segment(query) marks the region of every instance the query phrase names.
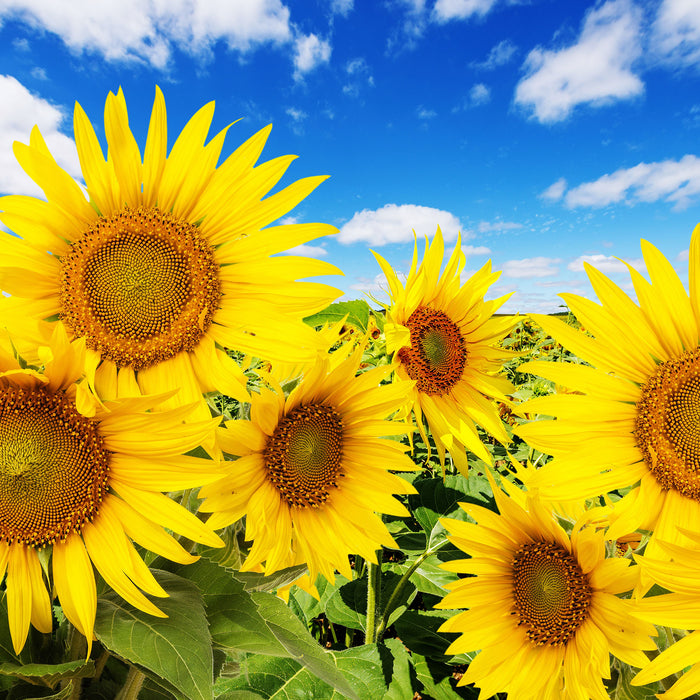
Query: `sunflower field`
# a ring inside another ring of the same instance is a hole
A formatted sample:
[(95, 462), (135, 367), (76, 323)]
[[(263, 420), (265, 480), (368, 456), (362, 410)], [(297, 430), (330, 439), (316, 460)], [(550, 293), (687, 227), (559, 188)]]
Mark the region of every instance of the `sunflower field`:
[(326, 179), (312, 176), (275, 190), (294, 156), (258, 163), (270, 129), (260, 130), (220, 163), (226, 130), (209, 138), (214, 103), (201, 107), (169, 147), (165, 101), (157, 88), (143, 151), (132, 134), (123, 92), (107, 96), (104, 118), (105, 155), (87, 114), (76, 104), (73, 127), (85, 185), (81, 187), (56, 163), (36, 126), (14, 155), (46, 197), (1, 197), (0, 285), (0, 700), (261, 700), (453, 700), (588, 700), (696, 697), (700, 691), (700, 505), (700, 227), (691, 235), (688, 290), (656, 247), (641, 241), (647, 277), (629, 266), (634, 299), (592, 266), (585, 267), (597, 301), (566, 293), (561, 315), (499, 315), (508, 296), (487, 298), (499, 274), (489, 263), (466, 279), (461, 243), (447, 250), (439, 227), (430, 240), (416, 242), (409, 274), (401, 276), (377, 253), (375, 262), (387, 281), (384, 298), (339, 302), (340, 291), (324, 283), (302, 280), (341, 272), (326, 262), (279, 253), (337, 231), (324, 223), (275, 224)]

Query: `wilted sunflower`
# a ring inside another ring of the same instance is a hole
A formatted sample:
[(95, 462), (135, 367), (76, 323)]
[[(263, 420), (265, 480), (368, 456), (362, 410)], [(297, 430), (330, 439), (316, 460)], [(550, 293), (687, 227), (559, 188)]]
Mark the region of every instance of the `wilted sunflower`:
[(376, 564), (376, 549), (397, 546), (376, 512), (405, 517), (409, 511), (391, 495), (416, 492), (408, 482), (388, 470), (416, 470), (414, 463), (405, 454), (407, 447), (394, 440), (383, 440), (380, 436), (401, 435), (409, 429), (406, 424), (384, 420), (407, 400), (408, 384), (379, 384), (392, 370), (387, 366), (371, 369), (356, 376), (363, 350), (361, 344), (348, 357), (345, 345), (332, 355), (317, 360), (286, 399), (280, 386), (252, 394), (251, 419), (229, 421), (218, 432), (218, 441), (223, 452), (240, 458), (228, 463), (229, 475), (205, 487), (199, 494), (206, 499), (200, 510), (213, 513), (208, 522), (215, 530), (246, 516), (246, 539), (254, 542), (242, 570), (249, 570), (264, 562), (267, 573), (302, 563), (308, 564), (310, 583), (314, 583), (319, 573), (333, 583), (335, 570), (351, 579), (348, 554), (358, 554)]
[(551, 512), (534, 498), (528, 498), (525, 508), (505, 496), (497, 487), (493, 489), (500, 515), (479, 506), (460, 504), (478, 524), (446, 518), (440, 521), (450, 533), (449, 540), (472, 557), (443, 564), (443, 568), (469, 576), (448, 585), (451, 590), (436, 607), (453, 609), (468, 608), (442, 624), (441, 631), (462, 634), (448, 647), (447, 654), (458, 654), (479, 650), (459, 684), (473, 683), (481, 689), (480, 700), (499, 692), (507, 692), (509, 700), (557, 700), (561, 698), (609, 700), (601, 679), (610, 677), (610, 652), (628, 664), (642, 667), (648, 660), (642, 650), (656, 647), (647, 636), (656, 634), (653, 625), (630, 618), (631, 602), (615, 596), (634, 587), (638, 575), (628, 559), (605, 558), (604, 533), (577, 524), (569, 537)]
[(104, 129), (109, 152), (106, 160), (91, 124), (79, 104), (74, 113), (75, 139), (89, 200), (69, 175), (56, 164), (37, 128), (32, 129), (29, 145), (15, 142), (14, 151), (20, 165), (44, 191), (47, 202), (23, 195), (0, 198), (1, 219), (19, 238), (3, 233), (0, 287), (13, 296), (9, 323), (20, 325), (23, 318), (62, 318), (72, 337), (85, 337), (90, 368), (97, 369), (97, 383), (103, 396), (114, 397), (181, 389), (165, 406), (200, 401), (202, 392), (217, 390), (241, 399), (247, 396), (241, 371), (222, 349), (230, 348), (268, 359), (298, 360), (311, 358), (316, 352), (314, 332), (300, 319), (327, 306), (340, 292), (323, 284), (295, 281), (303, 277), (337, 273), (338, 269), (324, 262), (295, 256), (268, 257), (336, 229), (324, 224), (298, 224), (267, 227), (306, 197), (325, 177), (306, 177), (265, 198), (285, 172), (295, 156), (284, 156), (255, 166), (271, 128), (259, 131), (216, 167), (228, 127), (205, 144), (215, 104), (204, 105), (188, 122), (167, 155), (166, 111), (162, 93), (157, 89), (143, 157), (129, 127), (127, 109), (122, 92), (107, 95)]
[(66, 617), (88, 640), (88, 655), (92, 643), (96, 604), (96, 589), (93, 564), (107, 584), (132, 605), (153, 615), (164, 615), (145, 595), (167, 596), (132, 545), (132, 540), (152, 551), (177, 562), (188, 563), (195, 560), (163, 527), (210, 546), (221, 546), (221, 540), (197, 518), (161, 492), (198, 486), (221, 476), (218, 463), (183, 455), (209, 437), (215, 428), (211, 421), (182, 425), (185, 409), (145, 413), (159, 398), (136, 398), (98, 403), (82, 383), (76, 384), (83, 372), (85, 349), (83, 340), (69, 344), (63, 325), (57, 324), (49, 347), (41, 348), (45, 370), (22, 369), (9, 352), (0, 349), (0, 582), (5, 576), (10, 631), (15, 652), (19, 653), (25, 642), (30, 622), (42, 633), (52, 631), (52, 607), (37, 552), (45, 547), (51, 547), (53, 583)]
[(698, 585), (700, 578), (700, 551), (664, 543), (660, 543), (660, 547), (666, 550), (668, 557), (677, 561), (650, 560), (647, 556), (637, 557), (638, 564), (647, 575), (661, 586), (673, 592), (649, 597), (639, 601), (633, 613), (637, 617), (667, 628), (675, 628), (683, 630), (695, 630), (686, 636), (682, 633), (677, 636), (678, 640), (653, 659), (650, 664), (640, 671), (632, 681), (632, 685), (646, 685), (689, 669), (665, 692), (656, 696), (665, 700), (680, 700), (691, 697), (696, 697), (700, 690), (700, 593)]
[(514, 328), (514, 317), (491, 318), (493, 314), (511, 295), (487, 302), (483, 296), (501, 273), (492, 273), (490, 261), (460, 286), (460, 273), (465, 263), (459, 240), (441, 275), (444, 252), (443, 238), (439, 226), (431, 245), (427, 241), (423, 262), (417, 266), (418, 245), (416, 241), (411, 267), (404, 286), (386, 260), (375, 252), (375, 256), (388, 281), (390, 300), (387, 309), (385, 329), (388, 350), (398, 362), (398, 378), (414, 380), (410, 407), (415, 413), (417, 426), (424, 441), (428, 444), (423, 415), (427, 420), (442, 462), (447, 449), (463, 474), (468, 470), (465, 447), (488, 463), (491, 459), (477, 432), (477, 424), (504, 444), (509, 439), (492, 399), (508, 402), (507, 394), (513, 389), (507, 379), (495, 375), (513, 354), (498, 347), (498, 342)]
[(656, 540), (693, 545), (678, 529), (679, 525), (700, 534), (700, 434), (696, 428), (700, 419), (700, 351), (698, 347), (700, 310), (700, 227), (696, 227), (691, 240), (689, 268), (690, 297), (667, 259), (650, 242), (640, 242), (651, 284), (637, 271), (628, 265), (639, 306), (608, 278), (590, 265), (584, 265), (601, 304), (568, 293), (560, 295), (591, 336), (547, 315), (534, 317), (546, 332), (591, 366), (558, 362), (531, 362), (519, 369), (544, 377), (582, 393), (539, 397), (524, 404), (521, 410), (556, 417), (523, 425), (516, 432), (532, 446), (555, 457), (540, 470), (531, 484), (547, 499), (588, 498), (626, 487), (634, 487), (614, 506), (610, 539), (641, 529), (654, 530), (646, 554), (663, 558), (665, 553), (657, 548)]

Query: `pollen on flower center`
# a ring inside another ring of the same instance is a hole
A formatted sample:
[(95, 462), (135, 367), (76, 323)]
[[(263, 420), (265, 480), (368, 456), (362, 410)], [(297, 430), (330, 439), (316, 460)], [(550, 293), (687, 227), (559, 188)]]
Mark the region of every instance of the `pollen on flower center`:
[(461, 378), (467, 359), (466, 343), (457, 325), (442, 311), (425, 306), (419, 306), (410, 316), (406, 324), (410, 331), (411, 346), (400, 348), (397, 356), (411, 379), (415, 380), (418, 391), (431, 395), (446, 395)]
[(217, 266), (210, 246), (198, 233), (197, 227), (159, 210), (140, 207), (134, 210), (126, 208), (111, 218), (100, 218), (74, 243), (70, 252), (62, 259), (61, 318), (80, 337), (86, 337), (88, 346), (119, 365), (140, 369), (164, 360), (182, 351), (190, 351), (196, 346), (211, 323), (220, 301), (220, 285)]
[(342, 475), (341, 464), (343, 433), (341, 417), (337, 410), (331, 406), (322, 404), (312, 404), (294, 409), (280, 420), (264, 451), (264, 460), (269, 479), (290, 506), (307, 507), (318, 507), (326, 501), (332, 488), (337, 487), (339, 479)]
[(663, 488), (676, 490), (686, 497), (700, 500), (700, 349), (696, 349), (661, 364), (643, 387), (641, 399), (637, 405), (637, 415), (635, 423), (635, 437), (644, 457), (647, 466)]
[(539, 646), (546, 645), (554, 646), (566, 644), (586, 619), (591, 598), (591, 590), (587, 579), (574, 556), (556, 544), (545, 542), (534, 542), (522, 545), (516, 552), (513, 559), (513, 588), (514, 614), (518, 619), (518, 626), (524, 626), (526, 634), (532, 643)]
[(108, 488), (109, 455), (95, 423), (78, 413), (76, 406), (62, 394), (39, 389), (8, 388), (0, 390), (0, 539), (10, 543), (22, 543), (36, 548), (64, 540), (72, 532), (80, 532), (83, 524), (93, 519)]

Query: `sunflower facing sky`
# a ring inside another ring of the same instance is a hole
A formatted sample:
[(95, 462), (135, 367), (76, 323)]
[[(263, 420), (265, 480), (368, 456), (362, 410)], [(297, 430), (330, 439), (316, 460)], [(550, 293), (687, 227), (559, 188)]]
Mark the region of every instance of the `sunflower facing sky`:
[(386, 260), (375, 252), (375, 256), (388, 282), (390, 299), (387, 309), (385, 330), (388, 351), (398, 363), (397, 377), (414, 381), (410, 405), (415, 414), (417, 426), (426, 445), (428, 441), (423, 421), (425, 416), (443, 463), (445, 450), (449, 451), (457, 467), (466, 474), (467, 468), (466, 448), (488, 463), (491, 459), (477, 432), (476, 425), (480, 426), (502, 443), (507, 443), (509, 439), (492, 399), (508, 402), (507, 395), (513, 388), (505, 377), (495, 376), (505, 360), (514, 355), (498, 347), (498, 342), (508, 334), (515, 324), (514, 317), (491, 318), (511, 294), (487, 302), (483, 296), (501, 274), (491, 272), (490, 261), (464, 283), (460, 285), (460, 273), (466, 263), (459, 239), (441, 275), (444, 253), (443, 237), (439, 226), (431, 244), (427, 241), (423, 261), (417, 265), (418, 247), (416, 240), (411, 267), (404, 285)]
[(636, 270), (628, 266), (639, 304), (635, 304), (618, 286), (589, 264), (585, 268), (601, 304), (568, 293), (560, 295), (587, 331), (577, 330), (550, 316), (534, 316), (546, 332), (590, 365), (540, 361), (523, 364), (519, 370), (545, 377), (580, 393), (544, 396), (523, 404), (523, 411), (556, 417), (556, 421), (540, 420), (523, 425), (515, 431), (532, 446), (555, 457), (539, 470), (529, 487), (538, 489), (543, 498), (596, 497), (616, 489), (632, 488), (612, 509), (611, 540), (639, 529), (654, 530), (646, 552), (651, 557), (667, 558), (656, 540), (694, 547), (695, 543), (679, 530), (678, 525), (700, 535), (700, 434), (697, 430), (700, 413), (700, 225), (694, 231), (690, 243), (689, 295), (667, 259), (651, 244), (643, 240), (641, 245), (651, 284)]
[[(89, 201), (75, 181), (55, 163), (37, 127), (32, 130), (29, 145), (16, 142), (14, 148), (19, 163), (45, 193), (47, 201), (21, 195), (0, 198), (1, 221), (19, 237), (0, 232), (4, 254), (0, 263), (0, 287), (13, 296), (7, 312), (10, 326), (21, 326), (23, 319), (62, 319), (72, 336), (86, 338), (88, 364), (102, 395), (108, 398), (164, 392), (179, 386), (178, 394), (164, 403), (164, 408), (202, 400), (202, 393), (216, 390), (243, 400), (247, 396), (241, 371), (223, 349), (229, 348), (267, 359), (307, 360), (317, 351), (314, 333), (301, 319), (327, 306), (340, 292), (324, 284), (295, 281), (303, 277), (340, 273), (335, 267), (322, 261), (292, 256), (268, 257), (336, 230), (333, 226), (317, 223), (268, 226), (299, 203), (324, 180), (325, 176), (304, 178), (265, 198), (284, 174), (295, 156), (279, 157), (256, 166), (271, 127), (256, 133), (217, 167), (228, 126), (205, 143), (213, 116), (214, 102), (204, 105), (187, 123), (168, 154), (165, 101), (157, 88), (145, 148), (142, 155), (129, 127), (126, 103), (122, 92), (107, 95), (105, 111), (105, 133), (109, 156), (105, 159), (94, 129), (81, 107), (76, 104), (74, 116), (75, 139)], [(208, 415), (202, 403), (197, 417)]]
[(473, 683), (481, 689), (479, 700), (484, 700), (499, 692), (507, 692), (509, 700), (609, 700), (602, 679), (610, 678), (610, 652), (629, 665), (643, 666), (649, 661), (642, 650), (656, 648), (649, 636), (657, 634), (653, 625), (630, 617), (631, 603), (616, 596), (635, 586), (638, 572), (628, 559), (606, 558), (603, 532), (576, 524), (570, 536), (536, 498), (528, 498), (525, 507), (508, 498), (494, 485), (493, 491), (500, 514), (476, 505), (460, 504), (478, 524), (446, 518), (440, 520), (449, 533), (449, 539), (471, 557), (443, 564), (443, 568), (468, 576), (448, 585), (451, 590), (436, 607), (452, 609), (467, 608), (442, 624), (441, 631), (461, 634), (446, 651), (447, 655), (478, 651), (459, 684)]
[(267, 573), (302, 563), (307, 565), (311, 585), (320, 573), (333, 584), (336, 570), (348, 578), (353, 578), (347, 555), (356, 553), (376, 564), (376, 549), (397, 546), (377, 513), (406, 517), (408, 511), (392, 494), (415, 493), (412, 485), (389, 470), (413, 471), (417, 469), (401, 443), (381, 437), (404, 434), (411, 428), (405, 423), (386, 420), (406, 401), (410, 384), (380, 384), (392, 371), (391, 366), (378, 367), (357, 375), (364, 348), (362, 343), (350, 353), (348, 344), (314, 363), (286, 399), (281, 387), (262, 388), (260, 394), (252, 393), (251, 420), (228, 421), (218, 432), (218, 443), (224, 452), (239, 458), (227, 463), (230, 472), (223, 478), (202, 488), (199, 495), (206, 498), (200, 510), (213, 513), (207, 523), (216, 530), (246, 516), (246, 539), (254, 542), (242, 570), (251, 570), (263, 563)]
[(145, 413), (163, 397), (135, 398), (100, 402), (78, 381), (83, 375), (85, 343), (82, 339), (69, 343), (64, 326), (56, 324), (50, 347), (41, 348), (45, 370), (23, 369), (9, 352), (0, 349), (0, 581), (5, 577), (10, 631), (15, 652), (19, 653), (25, 642), (30, 623), (42, 633), (52, 631), (51, 599), (43, 576), (38, 551), (50, 546), (53, 584), (67, 619), (87, 638), (89, 657), (96, 609), (96, 589), (93, 564), (108, 585), (135, 607), (159, 617), (164, 614), (143, 595), (167, 596), (133, 547), (132, 540), (148, 549), (177, 562), (188, 563), (195, 560), (164, 528), (210, 546), (221, 546), (221, 539), (186, 509), (173, 502), (162, 492), (195, 487), (221, 476), (218, 462), (183, 455), (209, 438), (215, 427), (215, 420), (182, 425), (189, 409)]

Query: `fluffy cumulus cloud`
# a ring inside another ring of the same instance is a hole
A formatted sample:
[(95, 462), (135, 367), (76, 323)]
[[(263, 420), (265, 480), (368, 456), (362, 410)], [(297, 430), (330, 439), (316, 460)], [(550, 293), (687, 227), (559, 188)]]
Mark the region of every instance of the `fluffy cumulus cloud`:
[(363, 241), (375, 246), (381, 246), (393, 243), (404, 243), (413, 241), (413, 231), (419, 238), (426, 236), (433, 237), (439, 224), (445, 240), (454, 240), (459, 232), (463, 230), (460, 220), (449, 212), (425, 206), (410, 204), (399, 205), (389, 204), (377, 210), (365, 209), (356, 213), (347, 223), (342, 226), (336, 240), (344, 245)]
[(530, 111), (535, 118), (544, 123), (556, 122), (567, 118), (576, 106), (583, 103), (598, 106), (615, 100), (628, 99), (641, 94), (644, 89), (642, 81), (632, 70), (633, 64), (641, 55), (640, 13), (630, 0), (611, 0), (587, 13), (578, 41), (571, 46), (553, 51), (536, 48), (528, 55), (524, 65), (526, 75), (516, 86), (515, 103)]
[(43, 197), (43, 193), (24, 172), (15, 159), (12, 147), (14, 141), (28, 143), (30, 128), (37, 124), (49, 148), (59, 164), (74, 177), (81, 178), (81, 173), (74, 141), (59, 130), (63, 126), (70, 128), (70, 116), (60, 108), (33, 94), (14, 77), (0, 74), (0, 104), (13, 107), (0, 110), (0, 192), (4, 194), (26, 194)]
[(679, 160), (670, 160), (648, 163), (640, 163), (630, 168), (618, 170), (592, 181), (583, 183), (566, 191), (566, 183), (562, 180), (557, 181), (540, 196), (544, 197), (548, 192), (550, 201), (562, 199), (569, 208), (584, 207), (602, 207), (612, 204), (623, 202), (630, 204), (663, 200), (673, 204), (676, 210), (684, 209), (699, 198), (700, 192), (700, 158), (694, 155), (685, 155)]
[(560, 178), (540, 194), (540, 198), (549, 201), (557, 201), (562, 198), (567, 186), (567, 182), (564, 178)]
[(323, 63), (329, 63), (331, 52), (331, 46), (329, 42), (320, 38), (314, 34), (300, 36), (295, 40), (294, 57), (294, 76), (296, 80), (302, 79), (304, 75)]
[[(54, 33), (75, 53), (96, 53), (111, 61), (142, 61), (161, 69), (166, 68), (175, 48), (192, 55), (208, 58), (217, 42), (223, 42), (233, 51), (246, 52), (265, 43), (284, 44), (295, 42), (295, 70), (302, 71), (305, 66), (314, 67), (327, 51), (325, 42), (312, 35), (298, 34), (290, 20), (290, 9), (279, 0), (248, 0), (241, 2), (182, 0), (121, 0), (117, 3), (107, 0), (94, 0), (88, 3), (57, 2), (53, 0), (1, 0), (0, 5), (0, 22), (9, 18), (21, 20), (39, 30)], [(351, 8), (352, 2), (336, 2), (337, 8)]]
[(652, 27), (651, 45), (655, 54), (664, 60), (675, 64), (688, 65), (697, 65), (700, 61), (700, 4), (695, 0), (663, 0), (659, 9)]
[[(598, 270), (606, 274), (627, 272), (628, 268), (623, 261), (613, 256), (607, 256), (603, 254), (581, 255), (567, 265), (567, 269), (574, 272), (584, 271), (584, 262), (588, 263)], [(643, 259), (632, 259), (624, 261), (637, 270), (644, 270), (644, 263)]]
[(537, 256), (537, 257), (513, 260), (506, 261), (503, 266), (503, 273), (506, 277), (523, 279), (534, 278), (542, 278), (556, 275), (558, 271), (557, 265), (561, 263), (562, 259)]

